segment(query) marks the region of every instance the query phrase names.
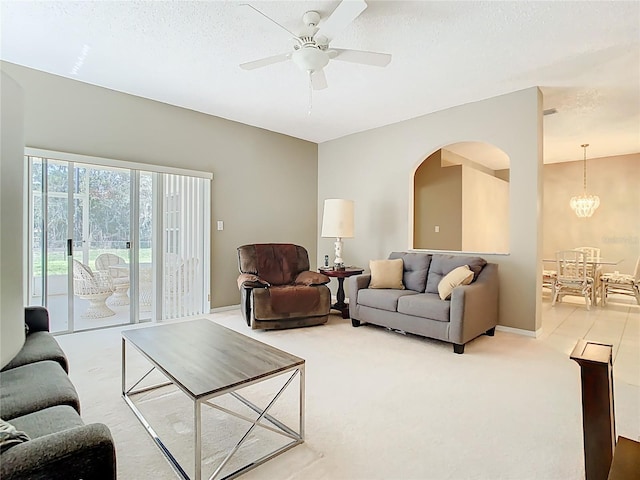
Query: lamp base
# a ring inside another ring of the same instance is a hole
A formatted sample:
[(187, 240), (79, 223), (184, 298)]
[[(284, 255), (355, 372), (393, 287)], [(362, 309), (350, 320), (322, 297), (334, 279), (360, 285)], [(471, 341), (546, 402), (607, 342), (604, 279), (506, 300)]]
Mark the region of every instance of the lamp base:
[(335, 258), (333, 264), (335, 270), (344, 269), (344, 263), (342, 257), (342, 248), (343, 244), (341, 239), (339, 236), (334, 243), (335, 252), (334, 250)]

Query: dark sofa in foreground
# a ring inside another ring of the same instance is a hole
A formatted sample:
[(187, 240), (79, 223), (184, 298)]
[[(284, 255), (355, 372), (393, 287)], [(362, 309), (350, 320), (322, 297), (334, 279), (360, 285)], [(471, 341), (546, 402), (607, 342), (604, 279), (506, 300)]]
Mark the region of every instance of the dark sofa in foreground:
[(116, 478), (115, 449), (108, 426), (97, 423), (85, 425), (80, 416), (80, 407), (78, 395), (68, 376), (68, 364), (66, 356), (55, 339), (49, 332), (48, 311), (42, 307), (26, 307), (25, 312), (25, 323), (28, 329), (24, 346), (19, 352), (0, 372), (0, 479), (5, 480), (23, 479), (72, 480), (111, 480)]
[[(371, 274), (366, 274), (349, 277), (350, 314), (354, 328), (365, 322), (452, 343), (455, 353), (462, 354), (466, 343), (483, 334), (493, 336), (498, 320), (498, 297), (499, 289), (498, 266), (479, 257), (411, 252), (392, 252), (388, 259), (402, 259), (402, 288), (370, 288)], [(453, 287), (448, 298), (442, 299), (439, 294), (441, 281), (456, 268), (466, 266), (473, 274), (468, 283)]]

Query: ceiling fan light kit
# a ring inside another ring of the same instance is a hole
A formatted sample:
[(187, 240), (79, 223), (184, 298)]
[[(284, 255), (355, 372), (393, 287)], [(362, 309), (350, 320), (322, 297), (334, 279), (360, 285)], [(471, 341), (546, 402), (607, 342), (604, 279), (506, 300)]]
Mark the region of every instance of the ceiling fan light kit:
[(246, 70), (251, 70), (286, 61), (290, 59), (304, 72), (308, 73), (310, 89), (317, 90), (327, 88), (327, 83), (323, 69), (332, 59), (361, 64), (382, 67), (388, 65), (391, 60), (391, 54), (345, 49), (331, 49), (330, 44), (333, 38), (345, 28), (367, 8), (367, 3), (363, 0), (343, 0), (336, 8), (329, 17), (323, 20), (317, 11), (307, 11), (302, 17), (302, 21), (305, 26), (302, 32), (296, 35), (280, 24), (250, 4), (244, 4), (293, 36), (295, 43), (292, 51), (241, 64), (240, 67)]
[(313, 72), (323, 69), (328, 63), (330, 58), (327, 53), (314, 46), (305, 46), (296, 50), (292, 53), (291, 58), (296, 65), (303, 71), (308, 72)]

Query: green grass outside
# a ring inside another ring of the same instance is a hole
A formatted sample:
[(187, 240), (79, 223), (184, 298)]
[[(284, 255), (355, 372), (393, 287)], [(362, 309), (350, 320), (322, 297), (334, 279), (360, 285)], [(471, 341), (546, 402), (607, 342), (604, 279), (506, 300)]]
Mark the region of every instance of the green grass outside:
[[(49, 251), (47, 270), (49, 275), (66, 275), (68, 270), (68, 258), (64, 249), (59, 251)], [(93, 270), (95, 267), (95, 260), (101, 253), (112, 253), (124, 258), (128, 262), (129, 250), (125, 249), (96, 249), (89, 252), (89, 265)], [(38, 277), (42, 277), (42, 264), (40, 251), (33, 251), (33, 260), (34, 276)], [(151, 263), (152, 248), (140, 249), (139, 256), (139, 263)], [(81, 254), (76, 251), (75, 259), (81, 259)]]

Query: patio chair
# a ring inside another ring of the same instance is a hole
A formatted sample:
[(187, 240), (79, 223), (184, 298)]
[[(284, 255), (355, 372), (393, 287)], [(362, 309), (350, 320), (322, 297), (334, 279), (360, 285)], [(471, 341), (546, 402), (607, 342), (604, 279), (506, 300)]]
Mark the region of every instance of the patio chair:
[(185, 298), (193, 289), (196, 279), (196, 275), (199, 262), (197, 258), (192, 257), (182, 261), (178, 260), (172, 268), (168, 263), (165, 267), (165, 307), (177, 315), (184, 315)]
[(640, 304), (640, 256), (636, 263), (633, 275), (616, 273), (606, 273), (600, 276), (601, 284), (601, 290), (602, 304), (606, 305), (608, 294), (617, 294), (630, 295), (634, 296), (639, 306)]
[(153, 272), (151, 264), (140, 264), (139, 269), (139, 295), (140, 311), (151, 311), (152, 299), (153, 295), (152, 272)]
[(99, 271), (93, 272), (90, 267), (74, 259), (73, 262), (73, 276), (74, 294), (80, 298), (85, 299), (89, 301), (89, 306), (85, 312), (79, 316), (83, 318), (102, 318), (114, 315), (116, 313), (106, 305), (106, 299), (113, 294), (113, 288), (110, 276), (105, 272)]
[(556, 264), (557, 278), (555, 286), (555, 292), (553, 297), (552, 306), (555, 306), (556, 301), (561, 300), (564, 295), (570, 295), (583, 296), (585, 299), (587, 310), (589, 310), (593, 297), (592, 293), (594, 284), (594, 278), (587, 276), (588, 270), (585, 253), (577, 250), (556, 251)]
[(110, 305), (119, 306), (131, 304), (127, 293), (130, 285), (129, 272), (129, 264), (120, 256), (110, 253), (99, 254), (95, 261), (96, 270), (100, 271), (107, 272), (111, 279), (114, 290), (113, 296), (109, 298)]

